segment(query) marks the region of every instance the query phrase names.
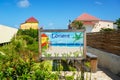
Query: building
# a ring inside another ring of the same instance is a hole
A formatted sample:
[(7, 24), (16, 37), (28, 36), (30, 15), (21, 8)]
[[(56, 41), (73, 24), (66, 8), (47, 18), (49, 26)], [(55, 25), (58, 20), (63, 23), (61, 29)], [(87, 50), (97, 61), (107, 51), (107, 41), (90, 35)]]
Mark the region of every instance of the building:
[(4, 25), (0, 25), (0, 44), (9, 43), (15, 34), (17, 33), (18, 29), (10, 27)]
[(82, 22), (84, 27), (86, 28), (86, 31), (87, 33), (92, 32), (98, 32), (102, 29), (100, 28), (109, 28), (113, 29), (114, 28), (113, 25), (113, 21), (106, 20), (102, 20), (89, 14), (85, 13), (79, 16), (79, 17), (74, 20), (79, 21), (81, 21)]
[(25, 21), (25, 22), (20, 25), (20, 29), (31, 29), (29, 28), (34, 29), (38, 29), (39, 22), (38, 21), (38, 20), (33, 17), (30, 17), (30, 18)]
[(43, 33), (41, 36), (42, 37), (41, 44), (42, 49), (44, 47), (46, 49), (48, 49), (49, 45), (49, 39), (47, 35)]

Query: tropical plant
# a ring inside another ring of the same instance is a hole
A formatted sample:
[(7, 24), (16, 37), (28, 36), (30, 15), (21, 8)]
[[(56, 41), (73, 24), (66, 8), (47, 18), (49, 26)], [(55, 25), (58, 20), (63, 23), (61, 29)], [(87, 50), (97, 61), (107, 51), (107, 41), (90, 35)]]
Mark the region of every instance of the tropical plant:
[(27, 35), (33, 38), (37, 41), (38, 41), (38, 30), (33, 29), (29, 29), (25, 30), (19, 29), (17, 33), (17, 37), (19, 35)]
[(5, 59), (2, 61), (0, 59), (0, 79), (3, 80), (58, 80), (58, 75), (55, 73), (50, 72), (52, 71), (52, 68), (51, 61), (44, 61), (40, 63), (35, 63), (32, 58), (31, 56), (33, 55), (31, 55), (29, 56), (28, 61), (26, 61), (19, 56), (18, 55), (14, 56), (16, 55), (12, 55), (7, 57), (5, 56), (6, 57), (2, 56), (0, 57)]
[(120, 28), (120, 18), (118, 18), (114, 24), (116, 24), (119, 30)]
[[(34, 31), (32, 30), (27, 30), (28, 33), (24, 32), (24, 30), (19, 30), (17, 34), (11, 41), (11, 43), (5, 45), (0, 47), (0, 51), (4, 53), (6, 55), (0, 55), (0, 80), (19, 80), (34, 79), (32, 80), (38, 79), (35, 76), (35, 74), (36, 70), (32, 70), (33, 64), (36, 62), (32, 61), (35, 59), (33, 59), (33, 55), (37, 53), (38, 55), (38, 43), (36, 38), (34, 38), (39, 36), (35, 36), (35, 35), (39, 35), (35, 32), (34, 37), (33, 34), (31, 37), (31, 32), (29, 31), (33, 31), (34, 34)], [(28, 34), (29, 32), (29, 36)], [(37, 69), (39, 69), (38, 67)]]
[(83, 28), (83, 23), (80, 21), (75, 21), (77, 20), (73, 21), (70, 25), (73, 29), (83, 29), (84, 27)]
[(101, 28), (100, 32), (106, 32), (111, 31), (115, 31), (115, 29), (107, 28)]
[(54, 56), (57, 57), (59, 56), (59, 53), (54, 53)]
[(62, 53), (62, 58), (68, 57), (67, 56), (67, 54), (66, 53)]
[(78, 51), (77, 51), (73, 53), (74, 57), (79, 57), (80, 52)]
[(69, 66), (69, 70), (72, 71), (76, 71), (76, 68), (72, 66)]
[(66, 75), (65, 80), (74, 80), (74, 76), (67, 76)]
[[(3, 46), (0, 46), (0, 76), (0, 80), (60, 80), (58, 79), (60, 75), (60, 71), (64, 70), (66, 71), (69, 70), (73, 71), (76, 69), (72, 66), (67, 64), (67, 63), (63, 65), (64, 64), (58, 61), (57, 60), (58, 64), (55, 64), (54, 68), (55, 72), (52, 72), (53, 68), (52, 66), (54, 63), (52, 65), (52, 61), (48, 61), (36, 62), (33, 56), (36, 54), (38, 54), (38, 42), (36, 37), (38, 37), (38, 35), (37, 31), (33, 32), (35, 31), (31, 29), (29, 30), (19, 30), (16, 36), (10, 41), (12, 42)], [(68, 76), (65, 78), (69, 80), (72, 79), (72, 80), (74, 79), (73, 76)], [(50, 57), (51, 55), (52, 54), (45, 53), (46, 56)], [(65, 53), (64, 57), (67, 57), (67, 54)], [(6, 55), (1, 55), (1, 52), (5, 54)], [(59, 56), (58, 52), (56, 55), (57, 56)], [(69, 67), (67, 68), (65, 69), (65, 67)], [(59, 70), (59, 74), (58, 72)]]

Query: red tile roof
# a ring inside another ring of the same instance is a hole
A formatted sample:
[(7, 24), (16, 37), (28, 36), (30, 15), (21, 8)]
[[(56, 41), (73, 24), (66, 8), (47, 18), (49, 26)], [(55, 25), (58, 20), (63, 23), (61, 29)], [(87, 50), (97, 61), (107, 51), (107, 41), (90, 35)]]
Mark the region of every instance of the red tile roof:
[(38, 23), (38, 20), (33, 17), (31, 17), (24, 22), (26, 23)]
[(48, 37), (46, 34), (42, 34), (41, 37)]
[(94, 25), (95, 23), (91, 21), (84, 21), (83, 24), (86, 25)]
[(81, 15), (75, 20), (86, 21), (96, 21), (100, 20), (100, 19), (93, 16), (86, 13), (85, 13)]

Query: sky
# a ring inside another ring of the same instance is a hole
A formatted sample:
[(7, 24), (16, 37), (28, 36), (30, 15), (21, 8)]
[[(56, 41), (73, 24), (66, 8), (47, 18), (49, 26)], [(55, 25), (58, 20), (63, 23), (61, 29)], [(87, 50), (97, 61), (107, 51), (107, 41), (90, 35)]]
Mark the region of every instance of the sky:
[(115, 20), (119, 18), (120, 18), (120, 0), (0, 0), (0, 24), (16, 28), (19, 28), (20, 24), (25, 22), (28, 18), (33, 17), (35, 17), (39, 22), (39, 27), (43, 27), (45, 29), (66, 29), (70, 19), (72, 21), (74, 20), (79, 16), (84, 13), (87, 13), (103, 20), (117, 21)]

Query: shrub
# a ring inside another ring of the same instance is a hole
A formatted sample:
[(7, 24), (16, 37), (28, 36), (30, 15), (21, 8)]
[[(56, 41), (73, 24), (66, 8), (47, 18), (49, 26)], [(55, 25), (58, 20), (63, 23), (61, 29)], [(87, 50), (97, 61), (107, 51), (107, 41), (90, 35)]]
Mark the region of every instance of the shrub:
[(84, 27), (83, 28), (83, 23), (80, 21), (74, 21), (69, 25), (74, 29), (83, 29)]
[[(11, 41), (12, 42), (8, 44), (1, 47), (0, 46), (0, 51), (4, 52), (5, 54), (6, 55), (1, 55), (0, 53), (0, 80), (58, 80), (58, 73), (57, 75), (55, 71), (53, 74), (52, 69), (52, 65), (51, 61), (44, 61), (39, 63), (35, 63), (34, 58), (33, 60), (33, 55), (36, 53), (38, 53), (38, 44), (37, 40), (38, 36), (37, 30), (33, 30), (32, 29), (28, 30), (19, 30), (17, 34), (18, 35), (14, 37)], [(62, 68), (63, 67), (59, 68), (62, 69)]]
[(115, 22), (114, 24), (116, 24), (118, 29), (120, 30), (120, 18), (118, 18)]
[(38, 41), (38, 30), (33, 29), (29, 29), (25, 30), (19, 29), (17, 33), (17, 35), (27, 35), (33, 38), (37, 41)]
[(65, 80), (74, 80), (74, 76), (67, 76), (66, 75)]
[(27, 46), (27, 49), (35, 53), (38, 53), (38, 42), (33, 42), (33, 44)]
[(115, 31), (115, 29), (107, 28), (101, 28), (100, 32), (111, 31)]
[(29, 46), (29, 44), (33, 44), (34, 40), (35, 39), (30, 36), (26, 35), (25, 35), (21, 37), (24, 39), (22, 40), (25, 40)]

